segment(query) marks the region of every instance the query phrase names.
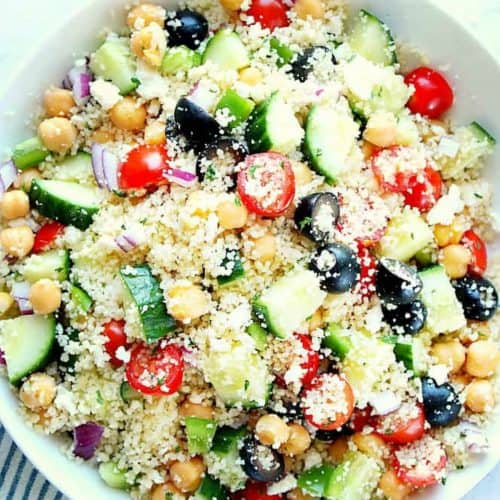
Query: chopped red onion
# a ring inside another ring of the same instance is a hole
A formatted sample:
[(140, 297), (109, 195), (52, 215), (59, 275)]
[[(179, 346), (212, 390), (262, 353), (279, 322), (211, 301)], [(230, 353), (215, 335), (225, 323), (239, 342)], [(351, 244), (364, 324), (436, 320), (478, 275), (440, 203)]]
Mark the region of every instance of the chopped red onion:
[(22, 315), (28, 315), (33, 314), (33, 308), (31, 303), (29, 300), (29, 296), (31, 285), (27, 282), (17, 282), (12, 285), (11, 293), (15, 300)]
[(120, 249), (126, 253), (131, 251), (143, 242), (144, 236), (135, 231), (127, 230), (115, 238), (115, 242)]
[(401, 406), (401, 399), (393, 393), (388, 391), (384, 391), (373, 395), (370, 399), (370, 403), (373, 409), (373, 415), (386, 415), (395, 411)]
[(196, 352), (195, 351), (184, 346), (181, 346), (181, 350), (183, 354), (183, 360), (188, 364), (195, 368), (199, 367), (198, 357)]
[(325, 90), (324, 88), (320, 88), (316, 90), (315, 93), (315, 94), (318, 98)]
[(6, 366), (6, 360), (4, 351), (0, 348), (0, 366)]
[(92, 147), (92, 165), (95, 178), (99, 187), (108, 189), (114, 191), (119, 189), (118, 180), (118, 175), (119, 161), (117, 157), (100, 144), (94, 143)]
[(63, 81), (63, 87), (73, 91), (73, 95), (77, 104), (80, 105), (84, 104), (90, 99), (90, 84), (92, 80), (92, 75), (89, 70), (87, 65), (83, 65), (81, 66), (77, 65), (70, 70)]
[(73, 435), (73, 454), (85, 460), (91, 459), (100, 443), (105, 429), (100, 425), (94, 422), (87, 422), (74, 428)]
[(463, 421), (457, 426), (459, 430), (461, 436), (464, 440), (468, 451), (473, 454), (480, 454), (485, 453), (489, 450), (490, 446), (487, 438), (485, 434), (479, 426), (471, 422), (467, 421)]
[(9, 160), (0, 164), (0, 195), (6, 192), (16, 179), (18, 175), (18, 171), (13, 161)]
[(190, 172), (185, 171), (178, 169), (169, 169), (164, 173), (164, 177), (170, 181), (179, 185), (183, 187), (191, 187), (195, 183), (197, 179), (196, 175)]

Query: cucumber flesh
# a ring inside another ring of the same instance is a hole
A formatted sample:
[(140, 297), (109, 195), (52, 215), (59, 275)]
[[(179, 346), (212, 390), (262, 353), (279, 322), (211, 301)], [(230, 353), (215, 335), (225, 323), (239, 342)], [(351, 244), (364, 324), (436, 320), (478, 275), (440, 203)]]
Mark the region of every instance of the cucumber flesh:
[(91, 309), (93, 304), (93, 300), (85, 290), (76, 285), (72, 284), (70, 288), (70, 293), (71, 299), (73, 303), (76, 307), (79, 310), (83, 313), (87, 313)]
[(25, 260), (21, 272), (22, 276), (30, 283), (34, 283), (42, 279), (49, 279), (61, 282), (68, 279), (70, 265), (69, 252), (66, 250), (54, 250), (32, 255)]
[(44, 146), (38, 137), (33, 137), (17, 145), (14, 149), (12, 160), (17, 168), (20, 170), (24, 170), (36, 166), (42, 162), (50, 153)]
[(268, 334), (266, 330), (261, 326), (257, 323), (253, 322), (247, 327), (246, 331), (253, 339), (255, 343), (256, 348), (258, 351), (262, 351), (266, 349), (267, 345), (268, 338)]
[(108, 461), (110, 462), (104, 462), (99, 465), (99, 474), (105, 483), (112, 488), (122, 490), (127, 490), (130, 486), (127, 480), (125, 475), (127, 471), (120, 470), (114, 462)]
[(250, 61), (248, 51), (243, 43), (237, 33), (229, 29), (221, 29), (209, 40), (202, 57), (202, 62), (205, 63), (209, 61), (217, 65), (224, 70), (239, 70), (249, 65)]
[(214, 436), (217, 429), (216, 421), (197, 417), (186, 417), (185, 422), (185, 428), (188, 444), (188, 450), (190, 454), (202, 454), (206, 453), (211, 449)]
[(121, 399), (125, 402), (130, 402), (130, 401), (143, 399), (143, 395), (138, 391), (132, 388), (128, 382), (124, 381), (120, 386), (120, 395)]
[(9, 381), (15, 385), (19, 384), (23, 378), (44, 367), (48, 361), (55, 342), (56, 324), (53, 316), (29, 315), (31, 316), (21, 316), (14, 319), (0, 321), (0, 334), (1, 344), (5, 354)]
[(229, 128), (237, 127), (247, 120), (256, 105), (252, 100), (242, 97), (237, 93), (231, 89), (228, 89), (221, 98), (216, 107), (216, 111), (226, 109), (232, 118), (228, 125)]
[(349, 337), (349, 331), (344, 329), (336, 324), (332, 324), (328, 326), (325, 337), (323, 339), (323, 346), (331, 350), (341, 361), (345, 358), (352, 346), (352, 343)]
[(408, 342), (397, 342), (394, 346), (394, 352), (397, 360), (403, 363), (407, 369), (413, 372), (417, 376), (421, 376), (425, 374), (427, 370), (427, 352), (421, 339), (415, 338)]
[(181, 71), (186, 71), (201, 64), (201, 56), (200, 54), (185, 46), (176, 46), (168, 49), (164, 56), (161, 64), (160, 71), (164, 76), (174, 75)]
[(72, 182), (89, 186), (95, 185), (95, 179), (92, 166), (91, 154), (80, 152), (74, 156), (66, 158), (60, 163), (57, 165), (57, 169), (52, 179), (61, 181)]
[(301, 473), (297, 479), (297, 486), (305, 493), (315, 498), (323, 498), (325, 494), (325, 490), (329, 485), (333, 474), (335, 470), (334, 467), (328, 464), (324, 464), (322, 465), (313, 467)]
[(194, 500), (227, 500), (229, 497), (225, 489), (218, 480), (206, 474), (203, 479), (200, 486), (192, 498)]

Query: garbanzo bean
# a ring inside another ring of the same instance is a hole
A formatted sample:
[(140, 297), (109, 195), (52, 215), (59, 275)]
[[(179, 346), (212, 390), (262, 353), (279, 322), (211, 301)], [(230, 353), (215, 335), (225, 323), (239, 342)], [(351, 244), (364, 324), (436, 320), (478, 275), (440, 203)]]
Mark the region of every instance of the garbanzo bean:
[(170, 481), (154, 486), (151, 492), (151, 500), (165, 500), (169, 498), (168, 494), (172, 494), (180, 496), (185, 499), (185, 497), (179, 489), (175, 486), (173, 482)]
[(310, 17), (314, 19), (319, 19), (323, 18), (324, 14), (324, 8), (322, 4), (321, 0), (297, 0), (294, 5), (294, 9), (300, 19), (306, 19)]
[(395, 117), (392, 113), (379, 111), (371, 116), (367, 123), (367, 125), (363, 135), (364, 139), (379, 147), (388, 147), (396, 143), (397, 127), (397, 122)]
[(144, 61), (152, 67), (157, 69), (161, 65), (166, 48), (166, 35), (162, 28), (157, 23), (153, 23), (133, 33), (130, 42), (131, 51), (140, 59)]
[(33, 232), (29, 226), (25, 225), (17, 227), (4, 229), (0, 234), (0, 242), (4, 250), (7, 254), (21, 259), (30, 253), (34, 243), (34, 236)]
[(0, 292), (0, 316), (2, 316), (7, 313), (12, 306), (14, 302), (14, 300), (11, 296), (11, 295), (5, 292)]
[(197, 417), (212, 420), (214, 412), (213, 407), (186, 401), (180, 406), (180, 415), (183, 417)]
[(480, 378), (485, 378), (491, 376), (496, 372), (498, 361), (498, 349), (495, 343), (489, 340), (482, 340), (472, 343), (468, 348), (465, 366), (465, 371), (472, 376)]
[(59, 117), (55, 117), (44, 120), (40, 124), (38, 130), (39, 137), (46, 148), (51, 151), (62, 154), (65, 153), (71, 149), (77, 137), (77, 131), (75, 127), (67, 118)]
[(26, 382), (21, 387), (19, 395), (20, 399), (24, 404), (27, 407), (33, 410), (48, 407), (54, 399), (56, 395), (56, 383), (53, 377), (43, 373), (35, 373), (30, 376)]
[(481, 413), (492, 410), (495, 404), (495, 398), (493, 386), (489, 380), (474, 380), (466, 387), (465, 394), (465, 405), (472, 411), (476, 413)]
[(240, 8), (243, 2), (243, 0), (219, 0), (219, 2), (223, 7), (229, 11), (238, 11)]
[(38, 314), (49, 314), (55, 311), (60, 307), (61, 301), (61, 289), (59, 283), (53, 280), (47, 279), (41, 279), (31, 286), (29, 298), (34, 310)]
[(145, 143), (149, 145), (159, 145), (164, 144), (166, 140), (165, 129), (166, 124), (163, 121), (157, 120), (148, 124), (145, 129), (144, 136)]
[(239, 73), (240, 81), (248, 85), (253, 86), (257, 85), (263, 80), (263, 76), (260, 70), (256, 68), (252, 67), (242, 69)]
[(434, 228), (434, 236), (439, 247), (445, 247), (452, 244), (457, 244), (460, 242), (464, 232), (464, 228), (462, 226), (459, 222), (455, 221), (452, 225), (443, 225), (437, 224)]
[(30, 204), (28, 195), (24, 191), (18, 190), (13, 190), (6, 192), (0, 202), (0, 210), (4, 219), (11, 220), (24, 217), (30, 212)]
[(453, 341), (439, 342), (433, 345), (431, 353), (433, 357), (437, 359), (438, 362), (450, 368), (451, 373), (458, 373), (464, 364), (466, 356), (466, 351), (462, 344), (457, 340), (451, 340)]
[(68, 117), (71, 115), (71, 111), (76, 105), (72, 92), (68, 90), (59, 88), (49, 88), (44, 95), (44, 105), (46, 112), (49, 117)]
[(188, 321), (204, 315), (209, 312), (209, 302), (207, 296), (200, 287), (190, 284), (180, 284), (174, 286), (168, 294), (169, 313), (175, 318), (180, 321)]
[(352, 440), (359, 450), (367, 455), (372, 457), (378, 460), (382, 460), (389, 455), (389, 449), (385, 443), (381, 438), (374, 434), (365, 434), (361, 432), (357, 432), (352, 436)]
[(166, 14), (164, 8), (158, 5), (145, 3), (132, 8), (129, 12), (127, 18), (127, 24), (130, 29), (141, 29), (153, 23), (157, 23), (158, 25), (163, 26)]
[(260, 417), (256, 424), (255, 433), (261, 443), (268, 446), (279, 447), (289, 439), (290, 433), (290, 429), (282, 419), (276, 415), (272, 414), (267, 414)]
[(253, 256), (258, 260), (265, 262), (269, 261), (273, 259), (276, 253), (276, 238), (272, 235), (268, 234), (254, 240)]
[(92, 135), (92, 141), (101, 144), (105, 144), (114, 140), (114, 136), (112, 132), (104, 129), (99, 129), (95, 131), (94, 131)]
[(205, 466), (201, 458), (195, 457), (185, 462), (175, 461), (170, 467), (170, 476), (175, 486), (183, 492), (187, 493), (195, 491), (199, 486), (201, 482), (203, 474), (205, 470)]
[(219, 203), (216, 211), (221, 227), (226, 230), (243, 228), (247, 222), (248, 212), (246, 208), (240, 201), (235, 199), (231, 200), (225, 200)]
[(341, 462), (345, 454), (348, 450), (348, 441), (346, 437), (342, 436), (337, 439), (329, 446), (328, 450), (328, 454), (331, 460), (335, 463)]
[(466, 275), (468, 267), (471, 261), (471, 253), (465, 246), (454, 244), (445, 247), (441, 252), (439, 259), (441, 264), (443, 265), (449, 277), (453, 279), (457, 279)]
[(299, 455), (303, 453), (310, 447), (311, 443), (311, 438), (306, 428), (299, 424), (293, 423), (288, 425), (289, 429), (289, 435), (288, 439), (285, 444), (281, 445), (280, 451), (284, 454), (290, 456), (294, 456)]
[(21, 172), (18, 176), (14, 182), (14, 187), (17, 189), (21, 189), (28, 193), (31, 188), (31, 184), (34, 179), (40, 179), (41, 175), (39, 171), (35, 168), (31, 168)]
[(314, 312), (309, 321), (308, 325), (308, 329), (310, 333), (320, 328), (323, 324), (323, 317), (321, 309), (319, 309)]
[(405, 484), (400, 480), (392, 469), (389, 469), (382, 475), (379, 481), (378, 486), (384, 495), (388, 500), (405, 500), (409, 496), (411, 492), (411, 488)]
[(128, 96), (119, 101), (109, 112), (110, 119), (117, 128), (129, 131), (139, 131), (144, 129), (146, 123), (147, 113), (145, 107), (141, 105), (132, 97)]

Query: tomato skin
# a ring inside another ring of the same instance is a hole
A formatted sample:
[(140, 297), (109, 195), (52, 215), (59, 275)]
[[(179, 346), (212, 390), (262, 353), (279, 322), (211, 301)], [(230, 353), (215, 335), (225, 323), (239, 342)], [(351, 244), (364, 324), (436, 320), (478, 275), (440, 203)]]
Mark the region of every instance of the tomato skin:
[(361, 409), (356, 408), (354, 411), (350, 421), (350, 425), (355, 433), (362, 432), (366, 426), (372, 426), (373, 421), (374, 417), (372, 415), (372, 408), (369, 406), (365, 407), (367, 408)]
[(442, 195), (443, 187), (443, 182), (440, 174), (430, 166), (427, 166), (422, 173), (412, 175), (404, 181), (405, 185), (402, 193), (405, 199), (405, 205), (416, 208), (423, 213), (429, 211), (436, 203)]
[(63, 233), (65, 229), (64, 225), (58, 222), (51, 222), (43, 225), (38, 231), (35, 236), (32, 252), (37, 254), (42, 252), (46, 250), (50, 247), (57, 237)]
[(319, 353), (313, 349), (311, 336), (303, 334), (296, 334), (296, 336), (300, 341), (304, 350), (307, 352), (305, 361), (301, 365), (301, 367), (305, 372), (301, 380), (302, 386), (306, 388), (310, 386), (311, 383), (316, 376), (318, 371), (320, 362)]
[[(144, 394), (165, 396), (177, 392), (182, 384), (184, 368), (183, 358), (181, 349), (177, 345), (168, 343), (164, 341), (160, 341), (160, 343), (154, 346), (148, 345), (144, 343), (136, 343), (132, 349), (130, 356), (130, 361), (127, 363), (125, 372), (127, 380), (133, 388)], [(156, 380), (156, 385), (151, 384), (145, 385), (141, 378), (145, 373), (150, 375), (153, 379), (158, 372), (162, 372), (161, 379)]]
[(141, 145), (130, 151), (126, 161), (119, 166), (119, 183), (120, 189), (140, 189), (153, 186), (167, 183), (163, 173), (169, 168), (169, 158), (166, 150), (163, 145)]
[(358, 244), (358, 257), (360, 264), (360, 278), (357, 287), (357, 293), (359, 293), (363, 299), (369, 299), (375, 292), (377, 260), (370, 250), (361, 244)]
[(480, 276), (484, 274), (487, 268), (488, 262), (488, 256), (486, 244), (476, 232), (472, 230), (468, 230), (462, 235), (461, 244), (464, 246), (470, 251), (472, 258), (471, 264), (469, 266), (469, 272)]
[(422, 406), (418, 403), (418, 415), (410, 420), (402, 419), (399, 425), (390, 433), (384, 432), (383, 425), (384, 416), (376, 417), (374, 426), (377, 435), (386, 442), (397, 444), (406, 444), (414, 442), (422, 438), (425, 433), (425, 415)]
[(241, 491), (235, 493), (232, 497), (233, 500), (282, 500), (284, 497), (281, 495), (267, 495), (267, 485), (264, 483), (260, 483), (249, 481), (246, 485), (245, 489)]
[[(273, 152), (268, 152), (251, 155), (246, 158), (244, 165), (238, 174), (237, 183), (238, 194), (242, 202), (249, 211), (264, 217), (278, 217), (286, 211), (292, 202), (295, 195), (295, 178), (289, 159), (283, 155)], [(264, 193), (260, 196), (252, 192), (258, 185), (266, 186), (272, 182), (276, 186), (268, 193)], [(275, 199), (268, 199), (271, 195)]]
[(289, 8), (280, 0), (252, 0), (250, 7), (246, 12), (247, 15), (253, 17), (256, 23), (260, 23), (263, 28), (267, 28), (272, 31), (278, 27), (285, 27), (289, 25), (290, 21), (287, 15)]
[(410, 110), (414, 113), (418, 113), (431, 119), (436, 119), (440, 117), (453, 106), (454, 98), (454, 94), (452, 89), (445, 77), (440, 72), (428, 67), (419, 67), (408, 74), (405, 78), (405, 84), (415, 86), (415, 91), (407, 105)]
[(110, 361), (111, 365), (117, 368), (123, 365), (123, 361), (116, 357), (116, 352), (119, 347), (125, 347), (127, 344), (127, 337), (125, 333), (125, 322), (122, 320), (112, 320), (104, 325), (103, 335), (107, 338), (104, 348), (110, 357)]

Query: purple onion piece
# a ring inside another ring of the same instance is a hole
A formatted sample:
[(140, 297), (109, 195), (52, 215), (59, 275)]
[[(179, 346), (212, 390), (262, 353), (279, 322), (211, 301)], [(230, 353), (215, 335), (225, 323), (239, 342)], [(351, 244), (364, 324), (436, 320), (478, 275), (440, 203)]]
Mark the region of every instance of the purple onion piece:
[(73, 454), (85, 460), (91, 459), (100, 443), (105, 429), (100, 425), (94, 422), (87, 422), (74, 428), (73, 435)]
[(127, 253), (133, 250), (137, 245), (138, 244), (134, 242), (134, 243), (130, 241), (131, 240), (124, 235), (126, 234), (122, 234), (115, 238), (115, 242), (120, 249), (124, 252)]
[(97, 183), (100, 188), (107, 188), (106, 179), (104, 173), (104, 168), (102, 159), (103, 155), (104, 147), (97, 143), (92, 144), (91, 158), (92, 156), (92, 166), (94, 175)]
[(9, 160), (0, 164), (0, 195), (7, 191), (12, 184), (13, 184), (19, 173), (13, 161)]
[(13, 297), (17, 304), (21, 314), (26, 315), (33, 314), (33, 308), (29, 299), (29, 294), (31, 286), (28, 282), (17, 282), (12, 285), (11, 293)]
[(117, 157), (104, 148), (103, 147), (102, 158), (103, 171), (107, 187), (110, 191), (115, 191), (119, 189), (118, 180), (118, 175), (119, 161)]
[(6, 366), (6, 360), (4, 351), (0, 348), (0, 366)]
[(63, 81), (63, 87), (69, 90), (72, 90), (76, 103), (80, 105), (85, 104), (90, 97), (90, 84), (93, 78), (91, 73), (87, 65), (83, 66), (74, 66), (68, 73)]
[(197, 179), (196, 175), (190, 172), (185, 171), (178, 169), (169, 169), (164, 173), (164, 177), (170, 181), (179, 185), (183, 187), (191, 187), (195, 183)]

